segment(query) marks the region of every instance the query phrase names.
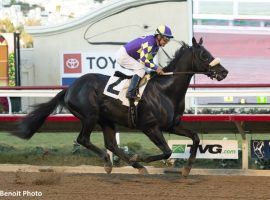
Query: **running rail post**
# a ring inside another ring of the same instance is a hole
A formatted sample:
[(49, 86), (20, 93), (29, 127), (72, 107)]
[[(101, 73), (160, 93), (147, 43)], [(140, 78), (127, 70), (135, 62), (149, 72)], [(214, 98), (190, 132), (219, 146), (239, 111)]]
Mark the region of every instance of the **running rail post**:
[(242, 137), (242, 168), (243, 170), (247, 170), (248, 168), (248, 141), (246, 137), (246, 135), (243, 128), (241, 124), (244, 122), (241, 121), (236, 121), (234, 122), (238, 130)]

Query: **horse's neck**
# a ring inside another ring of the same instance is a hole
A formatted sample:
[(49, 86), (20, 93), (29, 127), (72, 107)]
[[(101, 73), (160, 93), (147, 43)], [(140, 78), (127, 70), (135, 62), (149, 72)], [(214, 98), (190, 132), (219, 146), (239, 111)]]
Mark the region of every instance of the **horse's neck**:
[[(180, 102), (184, 99), (188, 88), (192, 77), (194, 75), (190, 74), (178, 74), (176, 73), (173, 77), (173, 81), (169, 88), (168, 89), (169, 92), (168, 95), (170, 98), (174, 103), (175, 107), (178, 107)], [(192, 63), (191, 58), (192, 60), (192, 55), (188, 54), (190, 55), (186, 55), (186, 57), (187, 59), (179, 61), (177, 64), (178, 67), (173, 71), (175, 72), (191, 72), (192, 70)]]
[(174, 83), (173, 83), (171, 91), (173, 91), (172, 95), (171, 93), (172, 98), (176, 100), (176, 104), (177, 103), (182, 100), (185, 96), (190, 83), (191, 79), (193, 75), (189, 74), (182, 74), (180, 75), (175, 75), (174, 79)]

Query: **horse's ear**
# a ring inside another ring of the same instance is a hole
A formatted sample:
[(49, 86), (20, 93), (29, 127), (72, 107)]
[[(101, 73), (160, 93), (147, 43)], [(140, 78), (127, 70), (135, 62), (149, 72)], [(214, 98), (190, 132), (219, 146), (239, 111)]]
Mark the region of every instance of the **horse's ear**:
[(192, 42), (193, 46), (197, 46), (198, 43), (197, 42), (194, 36), (192, 39)]
[(203, 41), (202, 36), (199, 41), (199, 45), (202, 45)]

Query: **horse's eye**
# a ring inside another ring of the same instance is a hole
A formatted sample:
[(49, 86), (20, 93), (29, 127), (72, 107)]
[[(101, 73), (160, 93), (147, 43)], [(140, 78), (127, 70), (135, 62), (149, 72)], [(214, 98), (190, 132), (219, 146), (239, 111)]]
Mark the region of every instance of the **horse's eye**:
[(206, 52), (202, 51), (200, 55), (201, 60), (206, 61), (210, 60), (209, 59), (209, 56)]

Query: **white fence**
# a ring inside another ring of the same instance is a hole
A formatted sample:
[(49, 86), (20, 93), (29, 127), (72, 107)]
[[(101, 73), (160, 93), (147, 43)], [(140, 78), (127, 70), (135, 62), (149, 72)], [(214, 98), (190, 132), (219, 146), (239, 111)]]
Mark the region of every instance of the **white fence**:
[[(203, 97), (242, 97), (265, 97), (270, 98), (270, 85), (267, 87), (258, 87), (261, 85), (256, 85), (252, 88), (253, 87), (247, 88), (222, 88), (216, 89), (220, 86), (216, 85), (216, 88), (195, 88), (197, 89), (192, 88), (188, 89), (186, 96), (186, 107), (189, 108), (191, 107), (195, 109), (195, 115), (198, 111), (198, 108), (203, 107), (254, 107), (258, 108), (267, 107), (269, 108), (269, 104), (248, 105), (242, 104), (228, 105), (224, 104), (220, 105), (197, 105), (197, 99)], [(0, 89), (0, 97), (8, 97), (9, 105), (9, 114), (12, 114), (12, 110), (10, 101), (10, 97), (32, 97), (30, 98), (36, 97), (40, 98), (41, 97), (53, 97), (62, 90), (60, 89), (50, 89), (49, 86), (46, 90), (45, 88), (39, 89), (37, 86), (36, 89), (8, 89), (10, 90), (4, 89)]]

